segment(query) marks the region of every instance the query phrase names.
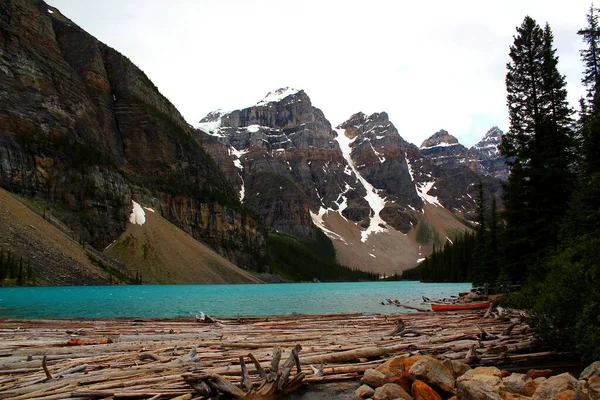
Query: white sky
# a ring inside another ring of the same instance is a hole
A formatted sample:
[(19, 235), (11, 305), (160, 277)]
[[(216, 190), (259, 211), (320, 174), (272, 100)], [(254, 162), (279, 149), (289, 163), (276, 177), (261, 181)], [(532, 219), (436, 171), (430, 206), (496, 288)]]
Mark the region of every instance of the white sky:
[(584, 24), (591, 0), (509, 0), (499, 1), (477, 0), (387, 0), (168, 0), (47, 0), (88, 32), (125, 55), (141, 68), (193, 126), (214, 109), (237, 109), (257, 103), (270, 91), (287, 86), (305, 90), (314, 105), (323, 111), (334, 127), (359, 111), (367, 113), (386, 111), (402, 136), (417, 145), (441, 128), (446, 129), (467, 146), (474, 145), (493, 124), (506, 131), (508, 123), (505, 101), (505, 68), (516, 27), (528, 13), (541, 25), (549, 22), (554, 32), (561, 73), (567, 76), (569, 99), (574, 107), (584, 92), (580, 84), (582, 68), (578, 53), (583, 43), (576, 33)]

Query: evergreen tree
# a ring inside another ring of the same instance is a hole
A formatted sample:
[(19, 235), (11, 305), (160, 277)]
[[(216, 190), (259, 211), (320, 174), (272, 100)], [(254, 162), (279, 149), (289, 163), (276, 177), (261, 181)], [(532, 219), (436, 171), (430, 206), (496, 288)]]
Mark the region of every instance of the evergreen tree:
[(584, 74), (582, 81), (587, 90), (587, 100), (593, 112), (597, 109), (599, 104), (596, 99), (596, 95), (598, 92), (598, 86), (600, 82), (600, 28), (598, 20), (597, 10), (591, 4), (589, 12), (586, 16), (587, 22), (587, 26), (577, 32), (582, 38), (587, 47), (581, 51), (581, 57), (585, 67)]
[(574, 138), (571, 116), (573, 112), (568, 106), (566, 99), (565, 78), (558, 72), (552, 32), (547, 24), (544, 30), (528, 15), (517, 31), (510, 53), (511, 61), (507, 65), (506, 80), (510, 127), (502, 142), (501, 153), (508, 158), (511, 170), (504, 195), (506, 228), (503, 235), (504, 249), (504, 275), (515, 281), (520, 281), (540, 271), (541, 262), (551, 249), (556, 246), (559, 228), (559, 223), (565, 212), (573, 186)]
[(598, 20), (593, 5), (587, 17), (588, 27), (579, 31), (587, 48), (581, 52), (585, 68), (584, 76), (582, 80), (588, 91), (588, 103), (582, 101), (579, 125), (581, 141), (582, 157), (577, 189), (570, 203), (560, 236), (561, 242), (557, 252), (547, 262), (547, 267), (550, 272), (543, 284), (545, 290), (535, 292), (532, 316), (532, 326), (541, 339), (551, 346), (563, 350), (578, 351), (586, 361), (598, 359), (600, 355), (600, 316), (597, 311), (600, 300), (600, 254), (597, 250), (600, 246), (600, 96), (598, 92), (600, 77), (598, 65), (600, 35), (598, 31)]
[(487, 268), (486, 268), (490, 277), (491, 282), (497, 283), (500, 272), (500, 255), (499, 236), (502, 230), (502, 226), (497, 207), (497, 202), (495, 197), (493, 197), (491, 206), (488, 217), (488, 233), (486, 242)]
[(18, 271), (17, 276), (16, 284), (19, 286), (23, 286), (24, 284), (24, 271), (23, 267), (22, 256), (19, 261)]
[(0, 281), (4, 280), (6, 277), (6, 264), (4, 260), (4, 249), (2, 248), (0, 248)]
[(486, 232), (487, 228), (486, 219), (486, 214), (487, 208), (485, 200), (483, 183), (479, 180), (478, 187), (478, 193), (475, 202), (475, 209), (477, 226), (475, 232), (477, 242), (473, 256), (473, 287), (479, 287), (490, 282), (487, 269), (486, 254)]

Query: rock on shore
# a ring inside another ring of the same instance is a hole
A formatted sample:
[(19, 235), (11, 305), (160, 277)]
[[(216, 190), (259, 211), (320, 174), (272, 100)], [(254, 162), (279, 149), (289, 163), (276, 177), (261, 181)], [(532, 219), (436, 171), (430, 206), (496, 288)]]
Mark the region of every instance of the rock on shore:
[(478, 367), (472, 369), (469, 365), (456, 361), (445, 360), (441, 361), (429, 356), (399, 356), (391, 359), (374, 369), (367, 370), (361, 380), (362, 386), (356, 390), (355, 395), (359, 398), (379, 400), (403, 399), (408, 400), (439, 400), (444, 399), (463, 400), (600, 400), (600, 361), (596, 361), (585, 369), (577, 379), (569, 373), (556, 375), (550, 370), (531, 370), (526, 374), (503, 371), (495, 367)]

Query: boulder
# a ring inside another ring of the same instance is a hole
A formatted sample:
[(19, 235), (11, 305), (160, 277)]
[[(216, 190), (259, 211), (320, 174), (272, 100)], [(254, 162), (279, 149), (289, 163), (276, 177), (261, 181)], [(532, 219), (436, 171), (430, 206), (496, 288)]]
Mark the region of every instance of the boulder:
[(397, 356), (387, 361), (375, 369), (388, 377), (396, 376), (400, 374), (405, 371), (405, 367), (404, 360), (408, 357), (404, 356)]
[(433, 359), (433, 357), (427, 356), (412, 356), (406, 358), (402, 361), (404, 365), (404, 369), (407, 373), (408, 372), (414, 363), (420, 360), (427, 359)]
[(553, 375), (554, 375), (554, 371), (550, 369), (546, 369), (540, 370), (542, 369), (530, 369), (527, 373), (527, 375), (534, 379), (541, 377), (543, 377), (547, 378)]
[(501, 378), (502, 374), (498, 368), (494, 367), (476, 367), (478, 368), (471, 369), (465, 372), (458, 380), (468, 380), (472, 378), (477, 375), (493, 376)]
[(392, 377), (388, 379), (388, 383), (394, 383), (398, 384), (404, 388), (407, 392), (411, 392), (412, 386), (414, 380), (409, 374), (405, 372), (401, 372), (399, 375)]
[(428, 385), (424, 382), (419, 380), (415, 380), (412, 386), (412, 395), (415, 400), (442, 400), (440, 395)]
[(387, 382), (387, 377), (380, 372), (374, 369), (367, 369), (364, 374), (360, 381), (361, 384), (365, 384), (375, 388), (379, 387), (383, 385)]
[(474, 379), (469, 380), (465, 380), (461, 381), (457, 384), (458, 389), (458, 393), (457, 395), (458, 399), (479, 400), (502, 400), (502, 399), (497, 389), (489, 385), (485, 382)]
[(576, 389), (578, 384), (578, 380), (568, 373), (564, 373), (559, 375), (553, 376), (542, 382), (538, 387), (532, 397), (535, 400), (542, 400), (555, 399), (558, 394), (570, 390)]
[(415, 362), (411, 367), (408, 374), (415, 379), (423, 380), (430, 385), (446, 392), (451, 392), (455, 384), (455, 380), (452, 372), (438, 360), (431, 358), (424, 358)]
[(467, 364), (458, 361), (450, 360), (446, 360), (448, 359), (444, 360), (443, 359), (443, 364), (449, 369), (452, 371), (454, 378), (457, 378), (461, 376), (466, 372), (472, 368)]
[(516, 394), (523, 394), (523, 388), (527, 382), (534, 381), (531, 377), (525, 374), (514, 373), (502, 379), (505, 390), (511, 393)]
[(555, 400), (589, 400), (589, 397), (581, 392), (577, 390), (567, 390), (558, 394), (555, 398)]
[(596, 376), (592, 376), (588, 381), (588, 393), (589, 397), (593, 400), (600, 400), (600, 377)]
[(531, 397), (535, 392), (536, 391), (539, 384), (536, 380), (530, 380), (524, 384), (521, 392), (523, 395)]
[(600, 361), (595, 361), (595, 362), (591, 364), (583, 370), (581, 374), (580, 375), (579, 379), (582, 379), (587, 380), (594, 376), (599, 378), (600, 374)]
[(412, 396), (405, 391), (401, 386), (393, 383), (389, 383), (377, 388), (373, 396), (373, 400), (393, 400), (397, 399), (406, 400), (413, 400)]
[(519, 394), (511, 393), (506, 391), (502, 391), (501, 390), (500, 395), (503, 400), (531, 400), (531, 397), (529, 397)]
[(365, 399), (367, 398), (371, 398), (374, 394), (375, 393), (374, 389), (367, 385), (361, 385), (354, 393), (356, 397)]

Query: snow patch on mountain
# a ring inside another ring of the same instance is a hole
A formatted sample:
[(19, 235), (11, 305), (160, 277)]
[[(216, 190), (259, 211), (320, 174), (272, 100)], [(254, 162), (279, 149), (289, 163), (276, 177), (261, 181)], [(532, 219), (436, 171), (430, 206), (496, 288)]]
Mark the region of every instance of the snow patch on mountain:
[[(429, 195), (428, 193), (435, 183), (435, 181), (418, 183), (415, 181), (414, 172), (412, 166), (406, 153), (405, 154), (405, 159), (408, 167), (408, 171), (412, 181), (415, 185), (415, 188), (419, 197), (426, 203), (442, 206), (437, 197)], [(414, 208), (409, 205), (410, 208)]]
[(129, 221), (132, 225), (133, 224), (143, 225), (146, 221), (146, 217), (144, 209), (136, 202), (132, 200), (131, 199), (132, 205), (132, 211), (129, 217)]
[(281, 88), (267, 94), (263, 100), (259, 101), (256, 105), (261, 106), (270, 103), (279, 101), (291, 95), (298, 93), (300, 90), (295, 89), (288, 87), (284, 87), (286, 88)]
[(365, 243), (370, 233), (383, 232), (387, 232), (386, 224), (379, 214), (385, 206), (385, 200), (379, 196), (378, 192), (357, 170), (351, 157), (351, 145), (357, 138), (351, 139), (345, 135), (345, 129), (335, 129), (337, 135), (335, 139), (338, 143), (341, 151), (348, 164), (357, 177), (360, 183), (362, 184), (366, 191), (365, 199), (368, 203), (373, 213), (370, 219), (370, 223), (368, 228), (361, 232), (361, 241)]
[(441, 142), (439, 143), (434, 145), (428, 146), (421, 146), (420, 149), (428, 149), (440, 147), (447, 147), (456, 146), (460, 144), (458, 143), (453, 143)]
[(378, 158), (380, 162), (380, 163), (384, 163), (386, 160), (386, 158), (380, 154), (380, 153), (376, 151), (370, 140), (369, 139), (369, 143), (371, 147), (371, 148), (374, 153)]
[(234, 158), (233, 162), (236, 167), (241, 170), (243, 169), (243, 166), (240, 160), (240, 159), (243, 155), (248, 153), (250, 151), (247, 149), (242, 150), (238, 150), (234, 147), (232, 146), (228, 148), (228, 154), (234, 156)]
[(435, 181), (416, 183), (415, 188), (416, 186), (417, 193), (424, 203), (432, 204), (438, 206), (442, 206), (437, 197), (427, 194), (434, 187)]

